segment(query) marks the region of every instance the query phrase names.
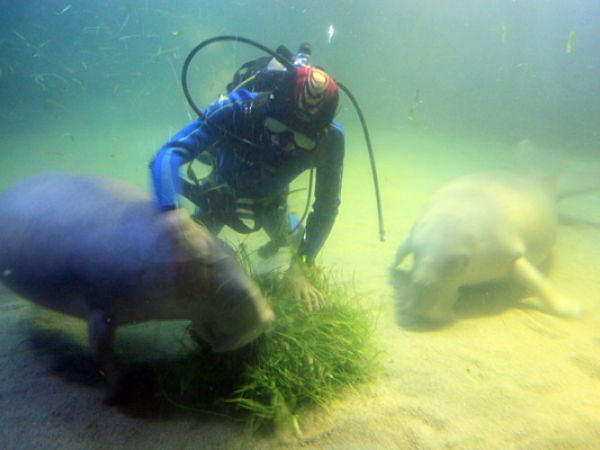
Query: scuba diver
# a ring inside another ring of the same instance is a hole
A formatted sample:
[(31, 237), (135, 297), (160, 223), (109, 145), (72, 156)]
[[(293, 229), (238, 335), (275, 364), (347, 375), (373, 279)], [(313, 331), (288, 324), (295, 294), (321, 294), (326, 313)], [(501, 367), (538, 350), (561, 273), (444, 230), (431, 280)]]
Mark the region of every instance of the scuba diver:
[[(197, 206), (192, 217), (217, 235), (225, 225), (241, 233), (251, 233), (263, 229), (271, 240), (258, 250), (261, 257), (268, 257), (284, 246), (292, 247), (294, 256), (285, 277), (296, 299), (309, 310), (317, 310), (324, 305), (324, 297), (306, 278), (306, 269), (311, 266), (331, 231), (339, 209), (344, 152), (344, 135), (341, 127), (334, 119), (339, 99), (338, 87), (334, 79), (323, 70), (306, 64), (311, 47), (304, 43), (295, 57), (282, 45), (276, 51), (292, 63), (285, 68), (276, 58), (267, 57), (248, 62), (237, 71), (233, 81), (227, 86), (228, 93), (204, 109), (201, 117), (185, 127), (160, 148), (150, 163), (152, 186), (159, 207), (164, 211), (177, 208), (177, 195), (182, 195)], [(288, 210), (287, 201), (289, 185), (298, 175), (311, 168), (316, 168), (315, 199), (304, 229)], [(190, 181), (181, 177), (180, 169), (195, 159), (212, 167), (207, 178), (199, 180), (188, 174)]]

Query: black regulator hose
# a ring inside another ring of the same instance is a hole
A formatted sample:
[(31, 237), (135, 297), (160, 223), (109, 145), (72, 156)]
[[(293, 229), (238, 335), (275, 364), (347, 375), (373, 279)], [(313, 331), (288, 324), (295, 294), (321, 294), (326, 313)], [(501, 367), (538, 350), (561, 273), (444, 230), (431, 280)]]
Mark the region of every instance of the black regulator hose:
[[(288, 71), (292, 71), (296, 69), (292, 61), (253, 40), (238, 36), (232, 35), (218, 36), (205, 40), (192, 49), (186, 58), (182, 68), (181, 82), (183, 91), (187, 101), (190, 106), (202, 121), (206, 119), (203, 113), (197, 106), (193, 100), (189, 91), (187, 77), (190, 63), (196, 54), (205, 47), (216, 42), (225, 41), (231, 41), (244, 43), (257, 48), (270, 55), (283, 65)], [(336, 80), (336, 84), (349, 98), (355, 109), (359, 118), (363, 131), (368, 151), (373, 181), (375, 190), (377, 211), (378, 215), (379, 235), (380, 241), (384, 241), (385, 237), (383, 223), (383, 217), (380, 192), (377, 174), (374, 154), (365, 118), (356, 100), (347, 87)]]
[(340, 82), (336, 81), (337, 86), (348, 96), (356, 111), (362, 126), (369, 156), (370, 163), (373, 182), (375, 191), (377, 212), (378, 216), (379, 236), (380, 241), (385, 241), (385, 235), (383, 223), (383, 216), (380, 192), (376, 167), (374, 154), (367, 125), (361, 109), (356, 100), (347, 87), (346, 87)]

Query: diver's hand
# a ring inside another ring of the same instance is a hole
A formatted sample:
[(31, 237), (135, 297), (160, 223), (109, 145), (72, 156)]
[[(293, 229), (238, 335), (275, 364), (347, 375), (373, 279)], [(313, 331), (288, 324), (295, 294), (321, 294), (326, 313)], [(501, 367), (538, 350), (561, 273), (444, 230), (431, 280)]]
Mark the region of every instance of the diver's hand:
[(303, 270), (297, 262), (294, 262), (286, 274), (284, 278), (290, 288), (295, 299), (301, 306), (312, 312), (319, 310), (325, 305), (325, 299), (322, 293), (317, 288), (313, 286), (307, 278)]

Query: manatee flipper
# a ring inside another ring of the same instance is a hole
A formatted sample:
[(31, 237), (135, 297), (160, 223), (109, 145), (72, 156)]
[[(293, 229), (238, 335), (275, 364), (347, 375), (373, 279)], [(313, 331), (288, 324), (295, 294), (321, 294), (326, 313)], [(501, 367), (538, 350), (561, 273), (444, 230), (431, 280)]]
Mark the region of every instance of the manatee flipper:
[(114, 326), (110, 323), (110, 319), (104, 311), (97, 309), (91, 312), (88, 321), (88, 338), (90, 348), (100, 370), (108, 385), (105, 391), (103, 401), (107, 404), (115, 403), (117, 395), (119, 380), (118, 370), (115, 363), (112, 345), (114, 338)]
[(566, 300), (555, 288), (548, 278), (543, 274), (522, 255), (514, 261), (513, 272), (516, 278), (527, 288), (531, 290), (538, 295), (544, 306), (547, 311), (556, 315), (567, 317), (578, 317), (581, 313), (580, 308)]
[(396, 253), (394, 261), (390, 264), (389, 268), (394, 269), (401, 264), (404, 259), (412, 252), (412, 240), (410, 235), (406, 237), (406, 238), (399, 247)]

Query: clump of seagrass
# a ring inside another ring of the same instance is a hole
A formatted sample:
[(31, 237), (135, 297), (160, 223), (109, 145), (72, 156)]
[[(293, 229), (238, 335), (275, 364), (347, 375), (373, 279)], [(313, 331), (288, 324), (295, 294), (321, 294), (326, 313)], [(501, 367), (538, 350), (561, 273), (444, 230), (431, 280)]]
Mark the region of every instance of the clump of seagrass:
[[(372, 341), (373, 317), (342, 284), (335, 281), (331, 275), (315, 268), (310, 275), (311, 281), (326, 296), (326, 306), (314, 313), (303, 310), (290, 294), (278, 273), (253, 276), (271, 302), (277, 318), (271, 330), (244, 349), (224, 354), (214, 354), (198, 350), (190, 360), (189, 367), (179, 373), (179, 390), (176, 401), (188, 407), (193, 406), (217, 413), (233, 414), (249, 421), (252, 430), (270, 430), (283, 423), (293, 424), (298, 432), (297, 414), (305, 407), (323, 406), (343, 389), (368, 381), (377, 365), (377, 354)], [(247, 263), (247, 256), (242, 247), (240, 258)]]

